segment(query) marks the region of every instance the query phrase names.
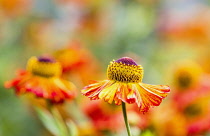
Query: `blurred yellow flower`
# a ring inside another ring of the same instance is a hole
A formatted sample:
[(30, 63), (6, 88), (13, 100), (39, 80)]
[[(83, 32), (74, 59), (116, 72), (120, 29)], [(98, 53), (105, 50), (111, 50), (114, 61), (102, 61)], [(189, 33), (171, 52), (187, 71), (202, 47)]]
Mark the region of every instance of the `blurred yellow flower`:
[(108, 80), (105, 80), (98, 82), (93, 83), (87, 86), (82, 90), (82, 94), (90, 98), (91, 100), (102, 99), (111, 104), (114, 101), (116, 105), (121, 105), (123, 101), (124, 102), (130, 104), (135, 103), (139, 106), (138, 107), (141, 112), (147, 112), (151, 106), (158, 106), (162, 101), (162, 99), (166, 97), (170, 91), (170, 90), (169, 86), (165, 85), (153, 85), (142, 83), (143, 73), (143, 68), (141, 65), (137, 65), (135, 61), (132, 59), (128, 57), (124, 57), (114, 61), (110, 62), (110, 64), (107, 69), (107, 72)]
[(152, 123), (151, 127), (152, 125), (156, 131), (156, 135), (161, 136), (187, 136), (186, 128), (187, 129), (186, 123), (186, 119), (182, 115), (175, 107), (173, 103), (169, 102), (163, 105), (159, 106), (157, 112), (152, 112), (152, 114), (150, 117)]
[(5, 87), (8, 88), (14, 87), (17, 95), (18, 94), (31, 93), (36, 95), (38, 97), (46, 99), (53, 103), (61, 103), (68, 99), (71, 99), (75, 97), (75, 87), (72, 83), (62, 79), (59, 77), (61, 73), (61, 67), (59, 63), (50, 58), (46, 57), (42, 57), (38, 58), (34, 57), (31, 57), (28, 62), (27, 67), (27, 71), (23, 70), (24, 71), (19, 71), (16, 78), (12, 80), (5, 83)]
[(174, 75), (174, 79), (175, 85), (178, 89), (185, 89), (193, 87), (197, 84), (198, 84), (198, 82), (202, 73), (202, 69), (198, 64), (194, 62), (189, 60), (185, 60), (185, 61), (180, 62), (175, 69)]

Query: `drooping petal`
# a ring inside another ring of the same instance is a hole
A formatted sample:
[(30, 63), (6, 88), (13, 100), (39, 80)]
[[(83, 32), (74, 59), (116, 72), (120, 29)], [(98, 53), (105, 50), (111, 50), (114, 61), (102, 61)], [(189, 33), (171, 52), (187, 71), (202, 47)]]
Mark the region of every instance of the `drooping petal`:
[(99, 98), (99, 93), (104, 89), (112, 85), (114, 82), (109, 80), (102, 80), (104, 81), (96, 82), (85, 87), (83, 89), (81, 92), (82, 92), (82, 94), (86, 96), (92, 100), (100, 99)]
[(130, 104), (135, 102), (136, 101), (134, 92), (132, 88), (132, 84), (122, 83), (120, 83), (120, 87), (119, 85), (118, 90), (116, 96), (117, 98), (126, 103), (129, 103)]
[(19, 73), (17, 77), (14, 79), (5, 83), (5, 87), (9, 88), (14, 87), (17, 95), (28, 93), (32, 93), (33, 94), (37, 97), (47, 99), (54, 103), (59, 103), (65, 101), (63, 100), (72, 99), (74, 98), (76, 94), (75, 87), (72, 83), (65, 80), (60, 79), (59, 77), (55, 77), (47, 78), (34, 75), (28, 72), (23, 73), (22, 71), (21, 73)]
[(170, 91), (170, 90), (169, 86), (165, 85), (152, 85), (143, 83), (139, 83), (140, 86), (149, 92), (155, 94), (153, 95), (157, 95), (163, 98), (165, 98), (168, 94)]
[(26, 93), (26, 88), (22, 87), (22, 84), (26, 82), (26, 81), (30, 79), (31, 74), (29, 72), (22, 70), (18, 70), (16, 74), (18, 76), (12, 80), (8, 81), (5, 82), (4, 85), (5, 88), (9, 88), (14, 87), (15, 89), (16, 96), (17, 95)]
[(140, 95), (141, 100), (137, 103), (139, 107), (139, 110), (143, 112), (147, 112), (152, 105), (152, 107), (155, 106), (159, 106), (162, 101), (163, 98), (165, 98), (170, 90), (170, 88), (168, 86), (164, 85), (152, 85), (143, 83), (139, 83), (138, 90), (137, 94)]
[(113, 101), (115, 97), (116, 93), (117, 90), (120, 84), (118, 83), (114, 83), (114, 84), (108, 87), (103, 89), (100, 93), (99, 96), (100, 99), (103, 99), (107, 102), (111, 104)]

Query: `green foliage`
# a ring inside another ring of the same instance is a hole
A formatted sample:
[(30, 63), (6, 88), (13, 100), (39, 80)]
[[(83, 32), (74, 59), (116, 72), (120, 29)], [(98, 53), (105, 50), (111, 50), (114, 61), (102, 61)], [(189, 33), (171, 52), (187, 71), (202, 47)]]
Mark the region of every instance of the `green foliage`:
[(64, 121), (59, 112), (56, 108), (52, 108), (50, 112), (44, 109), (38, 108), (37, 106), (36, 110), (40, 119), (44, 125), (46, 129), (54, 135), (57, 136), (77, 136), (78, 134), (76, 125), (71, 120), (65, 121)]

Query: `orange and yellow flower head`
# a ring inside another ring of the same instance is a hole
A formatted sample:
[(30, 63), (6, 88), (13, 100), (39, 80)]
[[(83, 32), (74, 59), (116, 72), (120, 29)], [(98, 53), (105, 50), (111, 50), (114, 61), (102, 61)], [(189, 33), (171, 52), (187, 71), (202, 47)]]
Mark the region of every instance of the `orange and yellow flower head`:
[(90, 98), (91, 100), (102, 99), (111, 104), (114, 101), (116, 105), (121, 105), (123, 101), (124, 102), (129, 104), (136, 103), (138, 107), (141, 112), (146, 112), (150, 109), (148, 108), (155, 106), (159, 106), (162, 101), (162, 99), (166, 97), (170, 91), (170, 90), (169, 86), (165, 85), (153, 85), (142, 83), (143, 75), (143, 68), (141, 65), (137, 65), (137, 63), (132, 59), (128, 57), (124, 57), (115, 61), (115, 60), (111, 61), (110, 64), (107, 69), (107, 75), (108, 79), (106, 80), (101, 81), (97, 82), (97, 81), (87, 86), (86, 85), (82, 91), (82, 94)]
[(31, 93), (38, 97), (46, 99), (53, 103), (61, 103), (68, 99), (73, 99), (75, 96), (75, 87), (72, 83), (67, 81), (60, 78), (61, 72), (61, 68), (60, 64), (51, 58), (47, 57), (41, 57), (39, 58), (35, 57), (31, 57), (28, 62), (27, 65), (27, 70), (22, 70), (17, 73), (17, 77), (14, 79), (5, 83), (5, 87), (8, 88), (14, 87), (17, 95), (28, 93)]

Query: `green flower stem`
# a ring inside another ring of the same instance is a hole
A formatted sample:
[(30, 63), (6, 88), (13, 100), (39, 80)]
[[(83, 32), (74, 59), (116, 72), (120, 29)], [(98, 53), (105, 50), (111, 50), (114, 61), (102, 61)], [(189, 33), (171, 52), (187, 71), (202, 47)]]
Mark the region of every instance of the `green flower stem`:
[(126, 127), (128, 135), (129, 136), (133, 136), (131, 134), (130, 127), (128, 122), (126, 110), (126, 106), (124, 102), (122, 102), (122, 107), (123, 115)]
[(52, 110), (54, 106), (53, 105), (50, 101), (50, 100), (47, 99), (46, 102), (47, 106), (47, 110), (48, 109), (51, 114), (52, 112)]

